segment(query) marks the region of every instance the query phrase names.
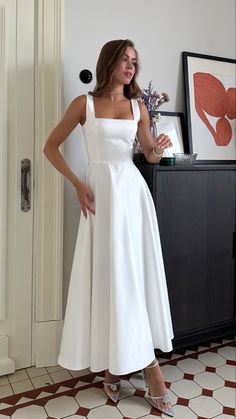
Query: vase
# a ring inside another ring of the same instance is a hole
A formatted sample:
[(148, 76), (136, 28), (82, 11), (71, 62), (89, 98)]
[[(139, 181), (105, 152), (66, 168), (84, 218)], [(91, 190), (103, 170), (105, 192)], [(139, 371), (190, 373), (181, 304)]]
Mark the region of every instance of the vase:
[(153, 138), (156, 140), (157, 136), (157, 125), (160, 115), (161, 114), (157, 111), (151, 111), (149, 112), (150, 122), (150, 127)]

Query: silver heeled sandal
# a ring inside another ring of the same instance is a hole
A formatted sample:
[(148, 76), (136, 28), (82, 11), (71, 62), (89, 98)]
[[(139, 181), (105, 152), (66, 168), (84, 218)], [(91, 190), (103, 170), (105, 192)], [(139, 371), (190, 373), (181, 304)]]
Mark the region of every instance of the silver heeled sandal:
[(121, 385), (121, 381), (119, 379), (119, 381), (112, 383), (107, 383), (104, 381), (103, 383), (104, 387), (104, 391), (109, 399), (110, 399), (115, 403), (116, 403), (119, 397), (120, 389)]
[[(169, 396), (167, 392), (162, 396), (157, 397), (155, 396), (151, 396), (149, 393), (149, 387), (144, 397), (150, 405), (169, 416), (174, 417), (174, 411), (172, 406), (168, 408), (165, 408), (164, 405), (167, 404), (171, 405), (171, 401)], [(146, 375), (144, 369), (142, 371), (142, 376), (144, 381), (146, 385), (148, 388), (148, 384)], [(144, 368), (155, 368), (158, 363), (157, 359), (156, 362), (152, 365)]]

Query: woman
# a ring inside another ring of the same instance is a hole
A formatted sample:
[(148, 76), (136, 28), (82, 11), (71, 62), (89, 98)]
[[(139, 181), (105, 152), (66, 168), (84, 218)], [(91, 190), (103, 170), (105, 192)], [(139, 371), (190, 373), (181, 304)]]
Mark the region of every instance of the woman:
[[(131, 40), (114, 40), (105, 44), (101, 50), (96, 69), (97, 83), (93, 92), (76, 97), (69, 106), (62, 120), (51, 133), (45, 145), (44, 152), (49, 161), (74, 185), (82, 211), (73, 261), (61, 346), (58, 363), (65, 368), (78, 370), (90, 367), (91, 371), (105, 371), (104, 390), (108, 397), (115, 402), (119, 399), (120, 383), (119, 376), (142, 369), (148, 385), (148, 391), (145, 396), (147, 401), (159, 410), (173, 417), (173, 411), (166, 389), (162, 374), (155, 356), (154, 348), (159, 348), (166, 352), (171, 351), (173, 334), (162, 254), (154, 204), (147, 185), (132, 160), (133, 146), (136, 134), (141, 144), (146, 159), (151, 163), (158, 163), (163, 155), (164, 149), (172, 145), (168, 136), (160, 135), (155, 141), (151, 135), (149, 116), (145, 105), (136, 99), (141, 95), (136, 80), (138, 69), (138, 55)], [(82, 125), (89, 162), (85, 182), (81, 181), (69, 168), (58, 149), (78, 123)]]

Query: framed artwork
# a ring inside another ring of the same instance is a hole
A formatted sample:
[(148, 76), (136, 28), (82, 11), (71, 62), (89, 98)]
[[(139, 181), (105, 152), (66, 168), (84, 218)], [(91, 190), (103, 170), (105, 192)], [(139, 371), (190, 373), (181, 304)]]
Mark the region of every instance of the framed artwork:
[(236, 106), (236, 87), (235, 82), (236, 60), (220, 57), (198, 54), (187, 52), (182, 52), (183, 65), (184, 87), (186, 110), (187, 131), (188, 135), (189, 151), (194, 153), (198, 153), (197, 161), (207, 163), (236, 163), (236, 140), (235, 136)]
[[(151, 132), (155, 138), (159, 135), (163, 133), (169, 136), (173, 145), (173, 146), (165, 150), (163, 154), (164, 157), (172, 157), (174, 153), (187, 152), (189, 151), (184, 120), (184, 114), (179, 112), (155, 111), (154, 113), (156, 122), (155, 123), (155, 132)], [(137, 136), (134, 145), (134, 161), (138, 163), (145, 163), (147, 162), (144, 156), (139, 142)]]
[(185, 130), (184, 117), (183, 113), (162, 111), (157, 111), (156, 132), (157, 136), (163, 133), (169, 136), (173, 145), (173, 146), (165, 150), (163, 156), (166, 157), (172, 157), (174, 153), (181, 153), (187, 151), (187, 146), (185, 134)]

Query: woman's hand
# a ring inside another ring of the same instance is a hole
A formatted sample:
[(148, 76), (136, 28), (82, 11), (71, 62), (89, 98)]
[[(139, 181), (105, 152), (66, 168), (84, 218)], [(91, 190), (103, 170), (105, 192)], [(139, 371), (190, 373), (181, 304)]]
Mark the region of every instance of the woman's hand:
[(160, 134), (157, 138), (154, 146), (157, 154), (162, 154), (166, 148), (172, 147), (173, 145), (168, 135), (162, 134)]
[(77, 195), (81, 208), (81, 209), (85, 217), (87, 218), (87, 213), (88, 209), (91, 213), (95, 214), (95, 209), (94, 196), (92, 191), (89, 186), (82, 182), (80, 182), (75, 186), (76, 188)]
[(150, 125), (150, 117), (145, 104), (141, 102), (139, 103), (140, 109), (140, 119), (138, 125), (138, 129), (137, 136), (142, 148), (144, 154), (146, 159), (150, 163), (159, 163), (165, 149), (172, 146), (170, 138), (166, 135), (162, 133), (155, 140), (151, 134)]

